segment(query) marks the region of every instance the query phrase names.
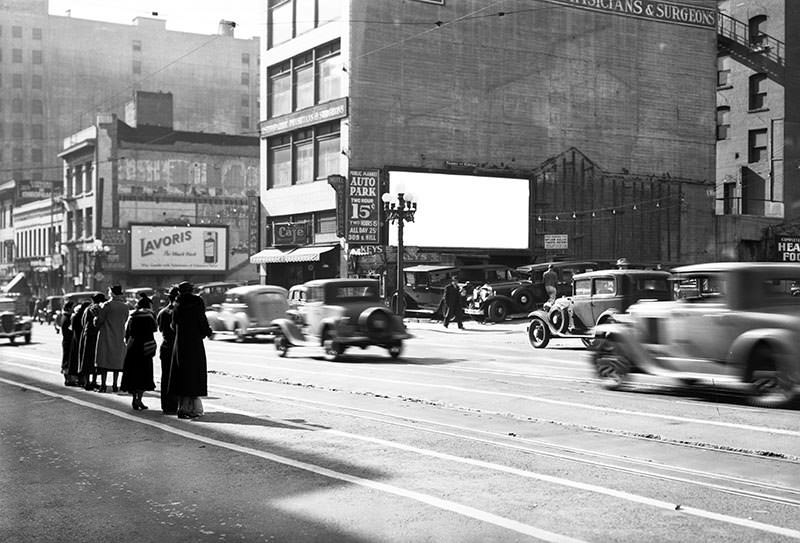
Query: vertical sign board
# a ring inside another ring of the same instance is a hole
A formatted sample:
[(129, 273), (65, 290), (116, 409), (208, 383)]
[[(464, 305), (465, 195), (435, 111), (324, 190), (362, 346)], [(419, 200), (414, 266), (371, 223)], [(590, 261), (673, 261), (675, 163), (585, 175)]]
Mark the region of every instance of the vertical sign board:
[(345, 178), (343, 176), (334, 174), (328, 176), (328, 184), (335, 190), (336, 198), (336, 216), (337, 222), (336, 233), (337, 237), (345, 237), (345, 229), (347, 209), (347, 202)]
[(796, 236), (779, 236), (777, 239), (777, 256), (779, 261), (784, 262), (800, 262), (800, 237)]
[(380, 169), (368, 169), (366, 170), (351, 170), (347, 186), (347, 214), (346, 239), (349, 243), (357, 245), (380, 245), (380, 212), (381, 206), (380, 195)]
[(260, 243), (260, 198), (256, 195), (248, 195), (247, 199), (248, 211), (248, 248), (249, 254), (254, 254), (259, 251)]

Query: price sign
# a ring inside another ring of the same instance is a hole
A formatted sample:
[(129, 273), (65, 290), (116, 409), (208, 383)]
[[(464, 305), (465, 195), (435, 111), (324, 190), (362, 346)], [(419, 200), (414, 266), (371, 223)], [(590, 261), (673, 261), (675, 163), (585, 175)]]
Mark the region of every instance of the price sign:
[(369, 170), (351, 170), (347, 185), (347, 221), (346, 238), (349, 243), (363, 245), (380, 244), (380, 172), (376, 169)]

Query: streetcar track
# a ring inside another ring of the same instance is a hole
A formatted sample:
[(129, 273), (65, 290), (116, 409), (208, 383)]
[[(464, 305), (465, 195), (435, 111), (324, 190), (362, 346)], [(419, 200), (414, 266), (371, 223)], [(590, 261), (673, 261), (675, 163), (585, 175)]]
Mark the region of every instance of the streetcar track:
[[(373, 410), (287, 396), (223, 385), (213, 385), (218, 389), (229, 391), (228, 394), (240, 397), (267, 397), (269, 401), (290, 406), (300, 405), (331, 413), (407, 428), (416, 431), (420, 430), (465, 440), (469, 440), (538, 455), (556, 458), (653, 478), (702, 486), (735, 495), (796, 507), (800, 507), (800, 488), (772, 484), (739, 477), (715, 473), (612, 454), (552, 443), (542, 440), (520, 437), (515, 437), (513, 441), (519, 441), (587, 457), (595, 457), (618, 462), (657, 468), (684, 476), (667, 475), (596, 460), (592, 460), (517, 444), (420, 426), (426, 424), (495, 438), (504, 437), (500, 434), (432, 420), (392, 414)], [(797, 499), (771, 495), (760, 492), (727, 487), (720, 484), (699, 481), (687, 477), (702, 477), (711, 481), (717, 480), (757, 488), (761, 490), (796, 495)]]

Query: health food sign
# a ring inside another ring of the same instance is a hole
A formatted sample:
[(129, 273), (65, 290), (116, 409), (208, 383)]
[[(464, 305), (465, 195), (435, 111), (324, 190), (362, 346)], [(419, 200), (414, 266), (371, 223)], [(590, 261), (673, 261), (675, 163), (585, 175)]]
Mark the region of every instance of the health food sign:
[(347, 217), (346, 240), (350, 243), (360, 245), (380, 245), (380, 172), (377, 168), (368, 170), (351, 170), (347, 186)]

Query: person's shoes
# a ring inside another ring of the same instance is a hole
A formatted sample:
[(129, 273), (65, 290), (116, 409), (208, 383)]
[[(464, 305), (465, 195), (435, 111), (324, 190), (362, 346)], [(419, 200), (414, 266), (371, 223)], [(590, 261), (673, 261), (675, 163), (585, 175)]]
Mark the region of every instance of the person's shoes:
[(140, 399), (138, 402), (138, 408), (141, 410), (146, 410), (149, 408), (145, 404), (144, 405)]
[(178, 419), (190, 419), (192, 418), (189, 414), (183, 413), (178, 413), (177, 415)]
[(446, 328), (448, 328), (449, 324), (444, 324), (442, 325)]
[(462, 326), (458, 326), (459, 331), (460, 330), (464, 330), (465, 329), (463, 325)]
[(101, 385), (97, 390), (97, 392), (101, 393), (105, 393), (107, 392), (107, 388), (106, 385)]
[(136, 399), (132, 400), (132, 407), (134, 411), (140, 410), (140, 406)]

